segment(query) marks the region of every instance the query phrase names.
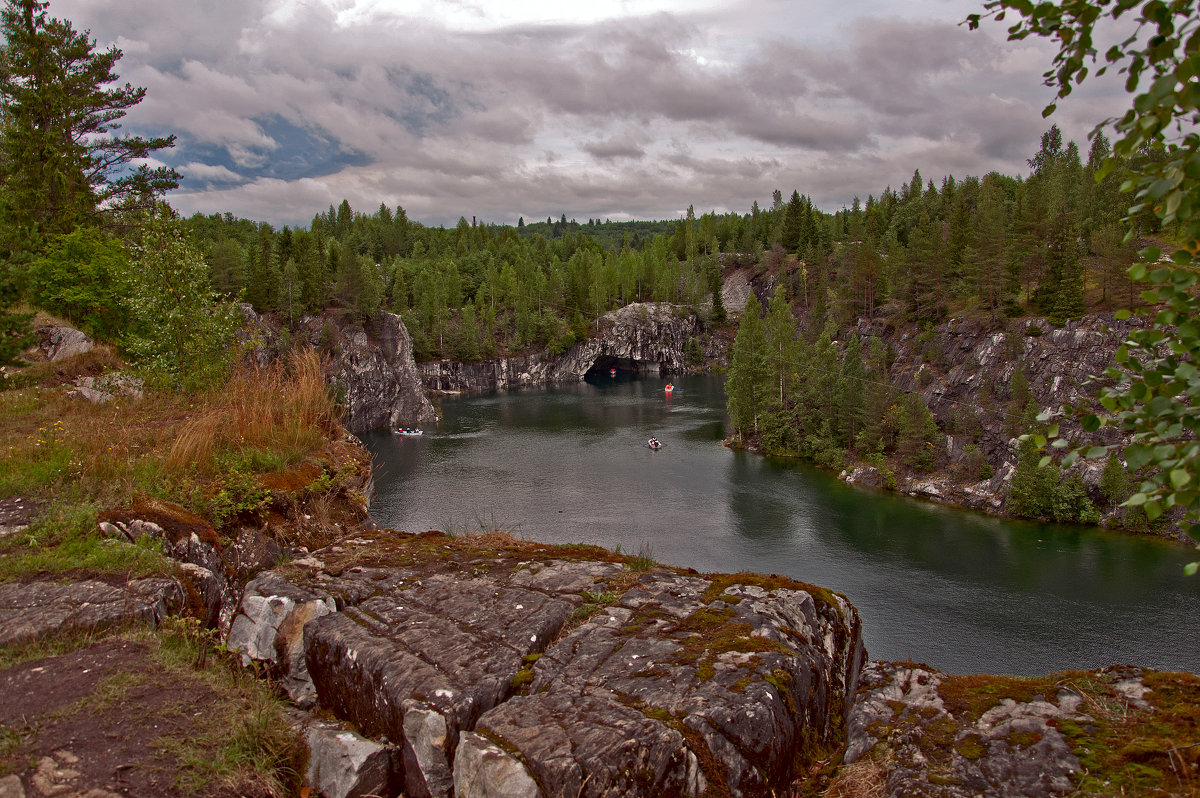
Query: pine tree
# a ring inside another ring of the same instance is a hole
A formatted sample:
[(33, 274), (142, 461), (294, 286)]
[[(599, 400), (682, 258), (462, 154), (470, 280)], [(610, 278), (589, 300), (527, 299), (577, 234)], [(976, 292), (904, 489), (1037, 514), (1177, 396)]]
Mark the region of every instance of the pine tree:
[(938, 446), (941, 436), (935, 420), (926, 403), (918, 393), (910, 393), (905, 395), (900, 404), (900, 413), (897, 428), (897, 452), (903, 464), (917, 471), (928, 472), (938, 465), (941, 458), (941, 451)]
[(179, 175), (168, 167), (128, 169), (130, 164), (174, 145), (174, 137), (111, 136), (128, 110), (143, 99), (146, 89), (130, 86), (105, 88), (116, 81), (115, 65), (123, 54), (116, 46), (99, 53), (87, 33), (77, 33), (69, 22), (48, 17), (47, 3), (40, 0), (8, 0), (0, 15), (5, 44), (0, 51), (0, 103), (3, 107), (0, 142), (0, 165), (5, 191), (0, 211), (10, 253), (35, 250), (48, 238), (94, 222), (97, 216), (112, 210), (152, 209), (158, 195), (177, 186)]
[(787, 251), (798, 253), (802, 252), (807, 242), (804, 236), (805, 221), (804, 216), (804, 206), (798, 191), (794, 191), (787, 204), (782, 226), (780, 242)]
[(792, 313), (791, 304), (782, 286), (777, 286), (769, 303), (765, 324), (765, 332), (769, 367), (772, 374), (773, 398), (781, 408), (786, 405), (787, 395), (791, 389), (790, 383), (795, 369), (796, 349), (796, 322)]
[(768, 394), (771, 373), (767, 357), (767, 345), (761, 313), (761, 305), (752, 292), (741, 315), (737, 334), (731, 350), (729, 371), (726, 386), (728, 410), (736, 432), (740, 436), (758, 432), (759, 420)]
[(941, 225), (931, 220), (927, 214), (922, 214), (917, 228), (913, 231), (908, 256), (908, 279), (906, 297), (909, 314), (912, 319), (919, 322), (937, 323), (941, 320), (945, 265)]
[(838, 403), (839, 443), (844, 448), (852, 447), (862, 429), (866, 410), (864, 394), (866, 372), (864, 366), (861, 342), (856, 332), (851, 332), (842, 356), (842, 370)]

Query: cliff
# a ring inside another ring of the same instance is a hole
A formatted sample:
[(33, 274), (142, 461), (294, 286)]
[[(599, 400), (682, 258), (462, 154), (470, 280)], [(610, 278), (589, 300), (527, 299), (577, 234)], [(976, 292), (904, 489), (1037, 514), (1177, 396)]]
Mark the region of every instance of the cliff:
[(246, 324), (246, 337), (254, 357), (265, 364), (297, 339), (322, 351), (327, 357), (326, 377), (338, 388), (345, 411), (344, 424), (349, 431), (358, 434), (382, 427), (416, 426), (436, 422), (436, 412), (421, 388), (421, 379), (412, 354), (412, 340), (400, 317), (381, 310), (365, 325), (352, 314), (330, 310), (318, 315), (301, 317), (293, 332), (287, 332), (279, 320), (258, 315), (247, 305), (241, 305)]
[(724, 348), (720, 342), (704, 332), (698, 318), (685, 308), (664, 303), (634, 303), (606, 314), (598, 320), (594, 335), (557, 356), (540, 353), (475, 362), (435, 361), (418, 364), (422, 383), (427, 390), (443, 392), (471, 392), (539, 386), (555, 383), (582, 381), (590, 372), (608, 373), (611, 368), (626, 373), (649, 375), (681, 373), (705, 361), (722, 356)]
[[(1116, 320), (1109, 314), (1086, 316), (1058, 328), (1041, 318), (983, 321), (954, 319), (924, 331), (912, 324), (893, 325), (883, 320), (861, 320), (855, 328), (860, 336), (877, 335), (889, 344), (894, 359), (889, 372), (890, 381), (898, 390), (920, 394), (945, 434), (943, 467), (933, 474), (900, 476), (895, 489), (916, 496), (992, 512), (1003, 512), (1005, 497), (1017, 462), (1019, 435), (1029, 431), (1027, 424), (1042, 410), (1093, 404), (1105, 369), (1112, 365), (1114, 353), (1128, 332), (1143, 322), (1138, 319)], [(993, 473), (984, 480), (970, 479), (967, 461), (971, 445), (979, 451)], [(843, 474), (850, 481), (879, 486), (881, 477), (875, 468), (859, 464)], [(1090, 489), (1098, 484), (1103, 462), (1080, 463), (1075, 470)], [(1013, 393), (1014, 378), (1019, 370), (1024, 377), (1033, 411), (1020, 406), (1021, 398)], [(1062, 432), (1072, 439), (1080, 434), (1079, 426), (1069, 418), (1063, 421)], [(1120, 443), (1121, 437), (1109, 428), (1099, 442)]]

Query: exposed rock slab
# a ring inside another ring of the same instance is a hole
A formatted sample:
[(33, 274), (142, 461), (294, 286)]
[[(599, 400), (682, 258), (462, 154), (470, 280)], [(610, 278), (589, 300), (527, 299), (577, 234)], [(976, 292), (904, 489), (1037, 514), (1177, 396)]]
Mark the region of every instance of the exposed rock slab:
[(852, 607), (834, 596), (780, 586), (768, 590), (756, 584), (731, 583), (721, 591), (706, 577), (658, 573), (645, 575), (620, 600), (555, 644), (535, 663), (529, 693), (505, 703), (480, 718), (479, 730), (518, 752), (538, 781), (566, 794), (609, 796), (655, 793), (701, 795), (711, 786), (735, 795), (765, 793), (789, 782), (793, 756), (811, 760), (824, 745), (836, 745), (835, 729), (840, 728), (847, 690), (853, 691), (862, 654)]
[[(958, 697), (959, 705), (943, 700), (946, 680), (955, 678), (926, 667), (872, 662), (864, 668), (859, 694), (851, 712), (845, 761), (850, 764), (866, 756), (887, 764), (887, 796), (926, 796), (939, 798), (1024, 796), (1038, 798), (1076, 794), (1075, 774), (1080, 773), (1081, 763), (1060, 728), (1064, 721), (1083, 726), (1094, 724), (1094, 701), (1087, 701), (1078, 691), (1049, 682), (1049, 689), (1021, 700), (1002, 696), (989, 701), (988, 678), (1001, 682), (1001, 677), (977, 677), (983, 709), (961, 706), (962, 683), (956, 684), (950, 694)], [(1139, 691), (1138, 679), (1125, 679), (1129, 690)]]
[(93, 580), (88, 580), (67, 584), (41, 582), (29, 583), (0, 583), (0, 647), (38, 640), (60, 632), (97, 630), (131, 622), (157, 623), (182, 607), (184, 600), (183, 592), (178, 582), (165, 578), (147, 578), (116, 586)]
[[(406, 796), (465, 796), (703, 794), (711, 785), (735, 795), (765, 795), (790, 783), (796, 760), (812, 760), (837, 743), (863, 657), (857, 612), (839, 596), (789, 580), (749, 576), (707, 577), (659, 567), (637, 576), (611, 555), (590, 560), (591, 550), (555, 549), (490, 535), (478, 542), (435, 535), (412, 536), (387, 531), (367, 533), (252, 581), (229, 642), (251, 658), (269, 658), (286, 678), (309, 678), (321, 705), (368, 736), (398, 746), (402, 752)], [(316, 613), (302, 625), (303, 668), (293, 652), (297, 607), (315, 602), (338, 611)]]
[(309, 756), (305, 777), (307, 784), (326, 798), (360, 798), (393, 795), (398, 791), (396, 782), (399, 774), (396, 752), (393, 747), (369, 740), (341, 724), (325, 721), (312, 721), (305, 723), (302, 732)]
[(36, 349), (39, 356), (51, 362), (58, 362), (90, 351), (94, 345), (93, 340), (85, 333), (70, 326), (49, 326), (39, 328), (35, 331), (38, 341)]
[(277, 573), (269, 572), (260, 575), (247, 584), (228, 634), (227, 648), (241, 655), (244, 666), (254, 662), (265, 663), (278, 677), (282, 685), (297, 706), (307, 709), (315, 704), (316, 692), (306, 666), (303, 633), (305, 623), (334, 611), (337, 605), (326, 592), (310, 590), (292, 583)]

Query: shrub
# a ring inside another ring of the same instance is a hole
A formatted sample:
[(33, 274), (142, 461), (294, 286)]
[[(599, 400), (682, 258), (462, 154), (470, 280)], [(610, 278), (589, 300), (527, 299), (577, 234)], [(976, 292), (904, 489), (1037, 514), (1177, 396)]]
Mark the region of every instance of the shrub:
[(1061, 523), (1098, 523), (1099, 514), (1087, 495), (1082, 480), (1076, 475), (1064, 480), (1061, 467), (1053, 461), (1044, 467), (1039, 467), (1040, 453), (1032, 440), (1021, 441), (1020, 453), (1008, 495), (1008, 509), (1018, 516), (1049, 520)]
[(1132, 480), (1120, 458), (1111, 454), (1106, 461), (1098, 486), (1101, 494), (1109, 506), (1114, 506), (1120, 504), (1132, 494)]
[(94, 228), (79, 228), (71, 233), (59, 236), (52, 240), (43, 255), (31, 263), (29, 269), (29, 296), (33, 303), (65, 318), (98, 338), (113, 340), (126, 327), (128, 316), (128, 253), (121, 242)]

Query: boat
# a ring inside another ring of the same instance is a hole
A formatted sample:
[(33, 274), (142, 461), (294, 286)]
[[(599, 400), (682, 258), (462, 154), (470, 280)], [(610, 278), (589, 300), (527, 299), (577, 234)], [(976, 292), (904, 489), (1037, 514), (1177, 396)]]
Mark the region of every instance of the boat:
[(667, 383), (664, 389), (667, 394), (669, 394), (673, 392), (674, 388), (673, 384), (669, 383)]
[(663, 445), (657, 438), (653, 437), (648, 440), (647, 445), (650, 448), (656, 450), (662, 448)]
[(419, 436), (423, 435), (423, 430), (419, 427), (414, 428), (402, 428), (395, 430), (395, 434), (403, 436)]

